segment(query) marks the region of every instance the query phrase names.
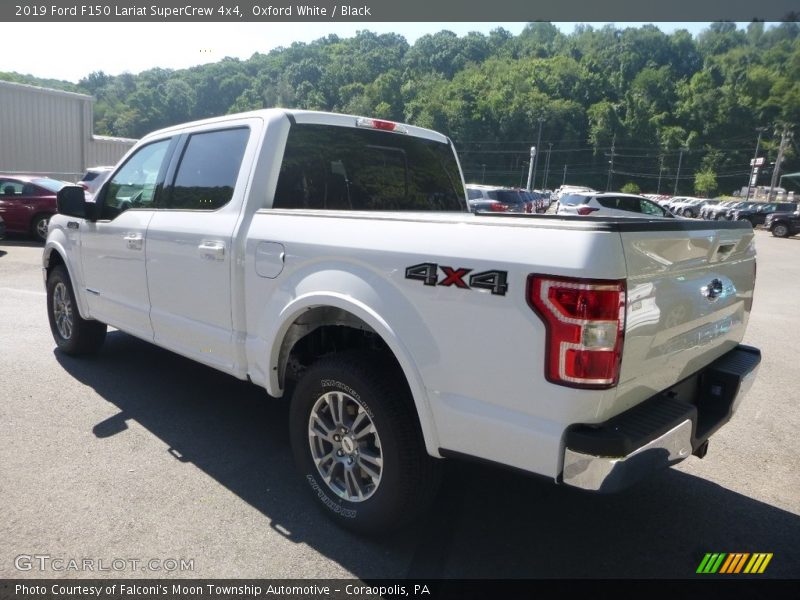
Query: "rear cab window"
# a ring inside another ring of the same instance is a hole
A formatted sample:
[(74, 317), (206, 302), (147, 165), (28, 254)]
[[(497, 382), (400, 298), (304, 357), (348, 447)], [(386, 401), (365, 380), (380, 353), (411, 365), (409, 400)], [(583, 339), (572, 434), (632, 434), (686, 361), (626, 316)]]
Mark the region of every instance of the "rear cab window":
[(369, 211), (432, 211), (467, 212), (460, 172), (450, 145), (405, 134), (320, 124), (295, 124), (290, 129), (273, 202), (273, 209), (315, 209)]

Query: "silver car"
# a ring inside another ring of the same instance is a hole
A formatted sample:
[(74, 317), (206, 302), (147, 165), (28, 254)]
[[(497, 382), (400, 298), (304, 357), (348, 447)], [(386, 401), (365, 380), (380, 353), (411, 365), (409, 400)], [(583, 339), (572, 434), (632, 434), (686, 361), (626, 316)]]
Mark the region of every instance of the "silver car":
[(651, 218), (674, 218), (671, 212), (648, 199), (638, 195), (610, 192), (604, 193), (584, 193), (568, 194), (559, 198), (557, 214), (564, 215), (630, 217)]

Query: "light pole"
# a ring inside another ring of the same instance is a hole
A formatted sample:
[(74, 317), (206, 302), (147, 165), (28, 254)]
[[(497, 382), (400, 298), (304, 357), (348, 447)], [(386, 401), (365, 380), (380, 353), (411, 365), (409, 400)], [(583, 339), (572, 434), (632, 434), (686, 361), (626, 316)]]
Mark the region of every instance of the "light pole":
[(761, 139), (763, 132), (768, 128), (764, 127), (758, 127), (757, 130), (758, 134), (756, 147), (748, 184), (746, 197), (745, 201), (749, 200), (751, 190), (754, 186), (753, 177), (754, 173), (757, 173), (757, 168), (756, 164), (758, 159), (758, 153)]
[(522, 166), (519, 185), (520, 189), (522, 186), (525, 173), (525, 167), (532, 163), (525, 162), (523, 161), (521, 166)]
[(562, 186), (565, 185), (567, 170), (567, 164), (565, 163), (563, 171), (562, 184)]
[(656, 194), (660, 194), (660, 189), (663, 170), (663, 161), (664, 157), (662, 153), (659, 158), (659, 172), (657, 190)]
[(530, 192), (532, 189), (532, 181), (534, 177), (535, 169), (535, 158), (537, 154), (537, 147), (533, 146), (530, 150), (530, 156), (529, 171), (526, 189)]
[(481, 183), (484, 184), (485, 182), (485, 178), (486, 164), (482, 164), (482, 176)]
[[(531, 191), (535, 185), (535, 179), (538, 161), (538, 155), (534, 158), (532, 154), (533, 163), (532, 172), (532, 179), (529, 181), (528, 190)], [(544, 117), (540, 117), (536, 120), (538, 120), (539, 124), (536, 148), (540, 147), (542, 128), (542, 124), (544, 120)]]
[(547, 190), (547, 184), (549, 173), (550, 156), (551, 154), (553, 144), (548, 142), (548, 148), (545, 166), (545, 174), (544, 181), (542, 186), (542, 190)]
[(677, 196), (678, 186), (682, 161), (682, 157), (684, 152), (684, 148), (681, 148), (679, 158), (674, 188), (673, 196)]
[(615, 143), (616, 135), (615, 133), (612, 140), (611, 153), (611, 159), (609, 162), (609, 169), (608, 174), (606, 191), (610, 191), (611, 187), (612, 177), (614, 165), (615, 151)]

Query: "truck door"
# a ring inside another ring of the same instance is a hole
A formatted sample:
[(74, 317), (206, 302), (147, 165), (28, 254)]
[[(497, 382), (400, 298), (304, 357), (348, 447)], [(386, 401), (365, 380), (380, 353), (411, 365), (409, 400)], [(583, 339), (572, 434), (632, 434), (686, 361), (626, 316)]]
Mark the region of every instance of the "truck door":
[(100, 214), (96, 222), (87, 221), (82, 227), (81, 252), (87, 300), (93, 317), (145, 339), (152, 340), (153, 334), (149, 316), (149, 303), (145, 265), (145, 241), (147, 226), (153, 215), (155, 200), (165, 173), (171, 140), (165, 139), (140, 147), (111, 177), (98, 196)]
[(147, 234), (147, 276), (151, 306), (150, 316), (156, 343), (179, 353), (223, 370), (229, 370), (234, 361), (231, 307), (232, 266), (235, 260), (233, 244), (234, 232), (240, 215), (248, 173), (241, 166), (252, 128), (245, 125), (229, 126), (223, 129), (202, 130), (182, 136), (182, 143), (168, 171), (164, 193), (159, 200), (159, 209), (150, 221)]

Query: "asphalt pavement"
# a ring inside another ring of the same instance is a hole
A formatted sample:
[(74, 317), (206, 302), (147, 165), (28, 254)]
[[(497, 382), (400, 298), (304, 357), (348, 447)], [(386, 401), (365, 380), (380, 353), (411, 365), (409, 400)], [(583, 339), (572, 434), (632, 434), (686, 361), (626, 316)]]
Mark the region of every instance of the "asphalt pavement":
[(800, 578), (800, 238), (778, 239), (761, 230), (755, 234), (759, 257), (756, 296), (745, 343), (760, 347), (764, 357), (756, 384), (731, 422), (712, 438), (708, 454), (703, 460), (694, 457), (619, 495), (598, 496), (554, 485), (548, 481), (467, 463), (449, 462), (438, 503), (426, 519), (398, 534), (380, 539), (364, 539), (339, 530), (317, 510), (293, 467), (287, 431), (287, 401), (269, 398), (262, 390), (117, 331), (110, 331), (103, 351), (93, 359), (75, 359), (57, 352), (48, 327), (40, 263), (41, 246), (20, 238), (0, 241), (0, 547), (0, 578), (82, 577), (313, 578), (522, 578), (563, 577), (690, 578), (707, 552), (774, 553), (763, 577)]

